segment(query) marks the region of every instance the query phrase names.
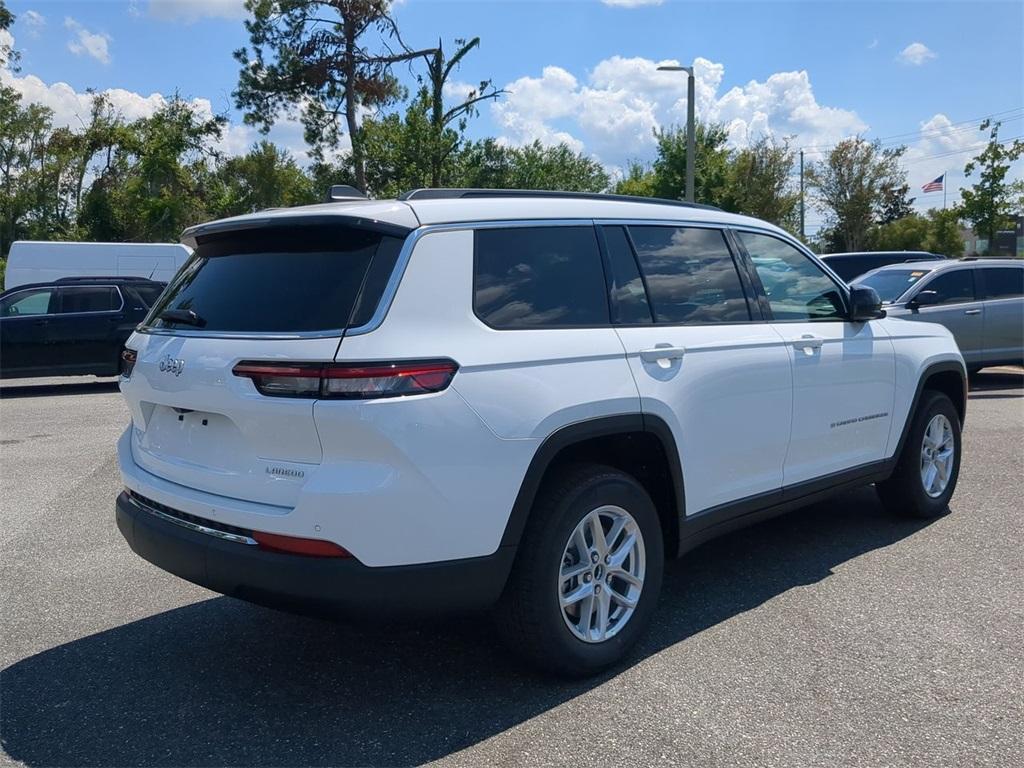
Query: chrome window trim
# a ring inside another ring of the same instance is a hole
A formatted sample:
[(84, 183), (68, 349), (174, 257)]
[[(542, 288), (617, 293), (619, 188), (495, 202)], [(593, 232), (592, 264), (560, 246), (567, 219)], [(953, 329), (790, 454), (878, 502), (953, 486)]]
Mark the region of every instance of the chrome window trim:
[(250, 537), (231, 533), (205, 526), (172, 516), (143, 503), (133, 496), (128, 495), (128, 501), (141, 510), (156, 517), (192, 531), (200, 533), (231, 542), (254, 546), (258, 544), (256, 540)]
[[(120, 306), (116, 309), (86, 311), (82, 312), (54, 313), (49, 312), (40, 314), (7, 316), (3, 319), (22, 317), (42, 318), (47, 317), (72, 317), (123, 312), (125, 305), (124, 296), (118, 285), (99, 284), (95, 285), (56, 285), (21, 289), (17, 289), (9, 296), (15, 296), (19, 293), (48, 290), (57, 292), (59, 297), (64, 288), (111, 288), (116, 291), (121, 301)], [(61, 296), (61, 304), (63, 300)]]

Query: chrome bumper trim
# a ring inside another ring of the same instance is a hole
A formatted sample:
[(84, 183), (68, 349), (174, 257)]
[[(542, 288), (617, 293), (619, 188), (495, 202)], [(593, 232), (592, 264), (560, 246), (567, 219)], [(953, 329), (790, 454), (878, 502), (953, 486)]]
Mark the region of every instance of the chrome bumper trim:
[(231, 533), (202, 525), (167, 514), (144, 503), (132, 495), (128, 495), (128, 500), (136, 507), (156, 517), (192, 531), (212, 536), (224, 540), (257, 547), (258, 543), (255, 539), (247, 536)]

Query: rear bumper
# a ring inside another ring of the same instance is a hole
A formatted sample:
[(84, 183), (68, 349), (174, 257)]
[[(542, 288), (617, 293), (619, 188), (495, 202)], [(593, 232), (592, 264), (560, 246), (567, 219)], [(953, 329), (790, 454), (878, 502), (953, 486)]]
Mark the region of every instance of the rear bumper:
[(123, 492), (116, 500), (116, 517), (119, 530), (135, 553), (167, 572), (214, 591), (270, 607), (320, 615), (356, 615), (407, 616), (477, 610), (493, 604), (499, 598), (510, 571), (516, 548), (502, 546), (491, 556), (405, 566), (367, 567), (354, 558), (338, 559), (281, 554), (183, 527), (160, 516)]

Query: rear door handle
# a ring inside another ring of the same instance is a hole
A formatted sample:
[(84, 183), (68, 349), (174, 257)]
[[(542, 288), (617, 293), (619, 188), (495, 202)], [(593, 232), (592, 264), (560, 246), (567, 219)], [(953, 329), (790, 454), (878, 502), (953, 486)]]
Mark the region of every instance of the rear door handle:
[(969, 309), (964, 312), (965, 315), (977, 315), (981, 313), (981, 309)]
[(655, 363), (661, 360), (680, 359), (685, 355), (685, 347), (666, 345), (658, 345), (653, 348), (640, 351), (640, 357), (643, 362)]
[(798, 349), (803, 349), (806, 355), (813, 355), (813, 350), (822, 348), (824, 339), (808, 334), (806, 334), (801, 337), (790, 341), (791, 345)]
[(36, 320), (34, 324), (37, 326), (44, 326), (49, 325), (50, 321), (45, 319), (39, 319), (41, 320)]

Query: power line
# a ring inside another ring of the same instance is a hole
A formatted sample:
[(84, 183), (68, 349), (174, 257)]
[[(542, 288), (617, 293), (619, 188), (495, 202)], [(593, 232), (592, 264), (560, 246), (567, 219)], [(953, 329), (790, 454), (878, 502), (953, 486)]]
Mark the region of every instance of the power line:
[[(998, 117), (1007, 115), (1016, 112), (1024, 112), (1024, 107), (1011, 108), (980, 117), (951, 123), (946, 127), (925, 129), (882, 137), (877, 137), (876, 141), (885, 142), (906, 137), (937, 135), (942, 135), (947, 133), (971, 129), (985, 120), (994, 120)], [(804, 145), (804, 150), (820, 150), (833, 149), (837, 144)], [(1024, 114), (1012, 117), (1004, 117), (997, 122), (1009, 122), (1023, 118)]]
[[(982, 150), (989, 142), (982, 142), (977, 145), (972, 147), (958, 150), (953, 150), (936, 154), (903, 161), (905, 165), (910, 165), (930, 160), (954, 156), (960, 154)], [(1024, 139), (1024, 134), (1009, 138), (1004, 140), (1000, 140), (997, 144), (1004, 145), (1017, 140)]]

